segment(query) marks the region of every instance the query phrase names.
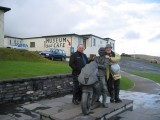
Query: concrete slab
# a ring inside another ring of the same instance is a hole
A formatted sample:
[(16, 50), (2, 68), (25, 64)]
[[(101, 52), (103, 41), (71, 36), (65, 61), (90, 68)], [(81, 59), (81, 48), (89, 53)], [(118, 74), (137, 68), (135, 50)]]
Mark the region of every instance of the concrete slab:
[(33, 110), (39, 107), (42, 107), (40, 108), (45, 107), (47, 106), (37, 103), (33, 103), (31, 104), (23, 105), (22, 107), (28, 110)]
[[(95, 118), (101, 118), (103, 116), (112, 112), (114, 112), (114, 108), (97, 108), (93, 110), (90, 115), (91, 116)], [(92, 112), (93, 112), (93, 113), (92, 114)]]
[(68, 110), (79, 107), (79, 106), (76, 105), (72, 103), (68, 104), (63, 105), (65, 106), (61, 106), (62, 110), (63, 111)]
[(97, 108), (93, 110), (93, 114), (89, 114), (92, 116), (96, 118), (97, 119), (102, 119), (100, 118), (104, 117), (104, 119), (108, 119), (116, 115), (117, 115), (122, 112), (128, 110), (132, 110), (133, 106), (133, 101), (129, 100), (121, 100), (124, 102), (120, 103), (111, 103), (107, 105), (110, 107), (106, 108)]
[[(45, 104), (56, 102), (60, 102), (67, 103), (72, 103), (72, 99), (69, 97), (63, 96), (65, 97), (56, 98), (52, 99), (54, 98), (50, 99), (49, 99), (38, 101), (38, 103), (46, 105)], [(71, 94), (70, 96), (72, 96)]]
[(61, 111), (61, 108), (57, 107), (53, 107), (55, 108), (52, 108), (44, 110), (40, 110), (38, 113), (42, 115), (42, 116), (49, 117), (54, 114), (59, 113), (57, 112)]
[(72, 99), (71, 98), (63, 97), (59, 97), (61, 98), (57, 98), (56, 97), (55, 102), (57, 102), (70, 103), (72, 103)]
[(124, 102), (120, 103), (109, 104), (109, 107), (107, 108), (96, 108), (90, 111), (92, 112), (87, 116), (84, 116), (82, 112), (81, 107), (80, 105), (68, 104), (66, 104), (60, 107), (54, 108), (52, 108), (45, 110), (39, 112), (41, 116), (42, 120), (47, 120), (45, 119), (52, 120), (72, 120), (83, 119), (90, 120), (88, 119), (92, 120), (104, 118), (104, 119), (107, 118), (107, 119), (124, 111), (132, 108), (133, 106), (133, 101), (129, 100), (124, 100), (122, 101)]
[(95, 120), (95, 117), (89, 116), (91, 115), (85, 116), (81, 115), (77, 117), (72, 120)]
[(0, 115), (0, 120), (16, 120), (16, 119), (8, 115)]
[(51, 115), (51, 117), (50, 115), (51, 119), (60, 120), (70, 120), (74, 118), (79, 115), (82, 115), (82, 112), (80, 106), (79, 107), (64, 111), (57, 114)]
[(67, 103), (59, 102), (54, 102), (46, 104), (45, 103), (46, 106), (53, 107), (60, 107), (66, 104)]

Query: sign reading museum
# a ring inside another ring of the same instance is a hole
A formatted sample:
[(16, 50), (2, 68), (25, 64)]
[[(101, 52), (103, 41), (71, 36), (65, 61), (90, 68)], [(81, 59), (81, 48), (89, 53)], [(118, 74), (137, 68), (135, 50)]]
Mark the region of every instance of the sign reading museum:
[(70, 41), (66, 39), (68, 38), (64, 37), (55, 37), (53, 38), (46, 38), (46, 40), (44, 42), (44, 46), (47, 48), (59, 48), (66, 47), (66, 43), (67, 43)]

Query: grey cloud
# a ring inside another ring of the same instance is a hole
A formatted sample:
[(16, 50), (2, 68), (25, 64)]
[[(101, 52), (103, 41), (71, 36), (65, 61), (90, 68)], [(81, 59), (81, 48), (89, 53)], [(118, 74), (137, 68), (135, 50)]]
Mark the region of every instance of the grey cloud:
[(74, 32), (76, 31), (72, 31), (73, 26), (75, 26), (80, 22), (86, 19), (87, 18), (87, 14), (85, 14), (85, 10), (77, 11), (79, 12), (74, 12), (70, 11), (69, 4), (69, 2), (65, 4), (65, 5), (58, 1), (54, 0), (55, 1), (47, 0), (43, 1), (35, 0), (29, 0), (31, 1), (17, 4), (13, 3), (8, 5), (12, 10), (5, 14), (5, 33), (8, 35), (20, 37), (27, 37), (56, 34), (61, 34)]
[(140, 38), (140, 34), (138, 32), (132, 31), (128, 31), (124, 36), (123, 38), (130, 40), (140, 39), (138, 38)]
[(153, 42), (160, 41), (160, 34), (157, 35), (148, 40), (149, 42)]

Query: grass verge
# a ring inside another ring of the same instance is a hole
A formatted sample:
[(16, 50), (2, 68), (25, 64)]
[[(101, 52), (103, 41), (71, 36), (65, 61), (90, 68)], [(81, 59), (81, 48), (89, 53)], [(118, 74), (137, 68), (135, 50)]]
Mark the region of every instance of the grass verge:
[(130, 80), (127, 78), (122, 76), (120, 85), (120, 89), (123, 90), (127, 90), (133, 87), (134, 83)]
[(71, 73), (71, 70), (68, 64), (68, 63), (63, 62), (59, 61), (43, 62), (37, 62), (21, 61), (0, 61), (0, 80), (10, 78), (17, 78), (26, 77), (39, 76), (55, 74), (62, 74)]
[(160, 74), (153, 73), (149, 73), (135, 72), (129, 72), (129, 73), (142, 77), (147, 78), (154, 81), (158, 83), (160, 83)]

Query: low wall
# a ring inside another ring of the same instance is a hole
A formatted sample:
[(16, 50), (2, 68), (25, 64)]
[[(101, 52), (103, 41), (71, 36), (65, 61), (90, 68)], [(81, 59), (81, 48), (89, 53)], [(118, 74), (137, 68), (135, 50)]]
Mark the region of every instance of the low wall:
[(67, 75), (59, 75), (47, 76), (43, 76), (27, 78), (8, 79), (3, 81), (0, 81), (0, 104), (4, 103), (13, 102), (18, 102), (23, 101), (21, 102), (28, 101), (32, 101), (53, 96), (55, 97), (65, 95), (72, 92), (72, 85), (73, 87), (72, 76), (69, 74), (65, 74)]

